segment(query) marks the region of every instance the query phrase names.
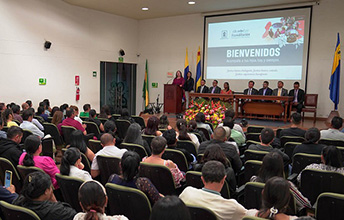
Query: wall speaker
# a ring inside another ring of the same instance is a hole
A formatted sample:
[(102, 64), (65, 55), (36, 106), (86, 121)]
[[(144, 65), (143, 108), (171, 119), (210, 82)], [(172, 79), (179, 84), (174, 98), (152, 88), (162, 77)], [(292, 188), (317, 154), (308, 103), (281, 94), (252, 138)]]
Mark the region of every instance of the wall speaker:
[(120, 49), (119, 54), (122, 56), (126, 55), (125, 54), (124, 50), (122, 49)]
[(50, 41), (45, 41), (44, 46), (45, 49), (50, 49), (50, 48), (52, 44)]

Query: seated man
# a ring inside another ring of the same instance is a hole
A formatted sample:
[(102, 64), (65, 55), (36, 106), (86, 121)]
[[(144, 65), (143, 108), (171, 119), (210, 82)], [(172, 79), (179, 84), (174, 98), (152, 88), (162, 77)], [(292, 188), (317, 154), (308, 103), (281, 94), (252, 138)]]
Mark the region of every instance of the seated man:
[(23, 152), (20, 149), (19, 145), (23, 136), (23, 131), (20, 127), (14, 126), (13, 126), (8, 129), (7, 135), (7, 139), (5, 138), (0, 138), (0, 157), (3, 157), (9, 160), (13, 165), (15, 167), (18, 165), (20, 156)]
[(101, 132), (104, 132), (104, 126), (100, 120), (96, 118), (96, 111), (93, 109), (89, 111), (89, 117), (90, 115), (89, 120), (90, 122), (94, 122), (99, 128)]
[(274, 151), (278, 152), (282, 157), (284, 162), (288, 162), (289, 160), (289, 156), (278, 149), (274, 148), (272, 148), (270, 144), (273, 142), (274, 138), (274, 131), (270, 128), (264, 128), (261, 132), (260, 136), (259, 136), (261, 143), (259, 144), (254, 144), (250, 145), (248, 149), (252, 150), (263, 151), (271, 152)]
[(200, 112), (195, 116), (195, 120), (197, 124), (198, 129), (199, 128), (203, 128), (207, 129), (207, 130), (209, 134), (209, 135), (213, 134), (213, 132), (210, 126), (210, 125), (205, 123), (205, 117), (204, 113)]
[(300, 128), (299, 127), (301, 123), (301, 114), (299, 113), (293, 113), (291, 116), (291, 124), (290, 128), (285, 129), (281, 130), (280, 137), (286, 136), (290, 136), (305, 137), (305, 135), (306, 131)]
[(39, 136), (41, 138), (45, 137), (44, 136), (44, 133), (36, 126), (32, 123), (33, 115), (32, 111), (28, 109), (23, 112), (23, 123), (20, 124), (20, 127), (23, 129), (31, 131), (33, 134)]
[(209, 92), (209, 88), (205, 85), (206, 83), (206, 82), (203, 78), (201, 81), (201, 87), (200, 85), (197, 89), (197, 93), (208, 93)]
[[(85, 136), (87, 133), (85, 129), (86, 127), (86, 125), (82, 125), (77, 121), (74, 119), (75, 115), (75, 113), (73, 108), (67, 108), (66, 110), (66, 114), (67, 118), (66, 119), (62, 121), (62, 126), (71, 126), (77, 129), (82, 131)], [(61, 130), (60, 133), (62, 133)]]
[(13, 116), (14, 118), (12, 119), (19, 121), (21, 124), (23, 121), (23, 120), (21, 116), (19, 115), (20, 113), (20, 107), (19, 105), (15, 105), (11, 108), (13, 112)]
[[(234, 121), (235, 116), (235, 112), (234, 112), (233, 108), (230, 108), (226, 110), (225, 113), (225, 118), (232, 118)], [(233, 129), (240, 132), (240, 134), (241, 132), (244, 138), (245, 136), (245, 134), (242, 128), (239, 124), (234, 123), (234, 125)], [(223, 123), (222, 123), (220, 124), (219, 125), (219, 126), (223, 126)]]
[(212, 84), (214, 86), (210, 87), (209, 91), (208, 89), (209, 93), (216, 94), (216, 93), (220, 94), (221, 90), (221, 88), (216, 85), (218, 85), (218, 81), (216, 80), (214, 80)]
[(114, 157), (121, 158), (122, 158), (123, 154), (128, 150), (124, 149), (120, 149), (115, 146), (116, 140), (111, 134), (107, 133), (106, 133), (101, 136), (101, 144), (103, 147), (103, 149), (102, 149), (96, 153), (94, 158), (92, 162), (91, 169), (91, 174), (92, 178), (93, 178), (97, 177), (100, 173), (99, 167), (97, 161), (97, 156), (101, 155)]
[(240, 170), (242, 165), (242, 161), (241, 161), (238, 153), (235, 146), (230, 144), (226, 143), (227, 139), (226, 136), (226, 132), (224, 128), (222, 127), (217, 127), (214, 132), (213, 137), (213, 139), (208, 141), (202, 142), (198, 150), (198, 154), (203, 154), (207, 146), (211, 144), (218, 144), (221, 148), (230, 162), (235, 172), (238, 173)]
[(80, 117), (87, 117), (88, 119), (89, 115), (89, 111), (91, 110), (91, 105), (89, 104), (84, 104), (83, 107), (84, 112), (80, 112)]
[(325, 146), (321, 144), (318, 144), (318, 142), (320, 138), (320, 133), (319, 129), (315, 128), (311, 128), (306, 131), (305, 136), (306, 141), (300, 145), (297, 145), (294, 150), (293, 153), (293, 155), (297, 153), (301, 153), (312, 154), (321, 155), (322, 150)]
[(269, 88), (269, 83), (268, 81), (264, 81), (263, 84), (263, 88), (259, 89), (258, 94), (259, 95), (268, 96), (272, 95), (272, 89)]
[(283, 81), (278, 81), (277, 88), (273, 90), (272, 95), (275, 96), (288, 96), (288, 90), (284, 88), (283, 89), (284, 84)]
[(244, 90), (244, 95), (258, 95), (258, 90), (254, 88), (253, 89), (255, 82), (251, 80), (250, 82), (249, 80), (248, 87), (248, 88)]
[(301, 113), (303, 107), (304, 97), (305, 99), (305, 94), (304, 90), (300, 89), (300, 84), (299, 82), (295, 82), (294, 85), (294, 89), (290, 90), (289, 95), (294, 97), (293, 100), (292, 104), (296, 109), (298, 113)]
[(223, 186), (226, 176), (225, 167), (221, 162), (215, 161), (209, 161), (202, 167), (202, 174), (201, 178), (204, 185), (203, 189), (197, 189), (190, 186), (184, 189), (184, 191), (180, 194), (179, 198), (186, 204), (190, 204), (195, 205), (209, 209), (214, 212), (218, 219), (230, 219), (237, 220), (241, 219), (246, 215), (253, 215), (234, 199), (226, 199), (221, 196), (220, 192)]
[(246, 142), (245, 137), (242, 133), (234, 129), (234, 120), (232, 118), (228, 117), (223, 120), (223, 126), (226, 126), (230, 128), (231, 130), (230, 138), (234, 140), (237, 144), (238, 147), (240, 147)]
[(343, 119), (340, 117), (336, 116), (332, 118), (331, 123), (331, 128), (328, 128), (330, 129), (320, 131), (321, 135), (320, 139), (327, 139), (340, 140), (344, 141), (344, 133), (340, 131), (341, 128), (343, 124)]

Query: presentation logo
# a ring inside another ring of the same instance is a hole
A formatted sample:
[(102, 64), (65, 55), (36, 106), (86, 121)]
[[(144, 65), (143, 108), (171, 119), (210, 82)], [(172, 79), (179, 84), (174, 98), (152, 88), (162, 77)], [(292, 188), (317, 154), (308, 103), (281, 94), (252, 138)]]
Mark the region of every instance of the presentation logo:
[(229, 39), (229, 31), (227, 30), (222, 30), (221, 33), (221, 39)]

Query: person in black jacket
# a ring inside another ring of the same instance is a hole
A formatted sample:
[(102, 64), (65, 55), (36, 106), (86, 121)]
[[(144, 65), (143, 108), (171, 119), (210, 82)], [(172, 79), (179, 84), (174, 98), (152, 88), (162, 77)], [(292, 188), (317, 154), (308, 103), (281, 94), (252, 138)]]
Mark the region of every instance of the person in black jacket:
[(244, 90), (244, 95), (258, 95), (258, 90), (254, 88), (253, 89), (255, 82), (251, 80), (250, 82), (249, 80), (248, 87), (248, 88)]
[(19, 144), (20, 143), (23, 136), (23, 131), (20, 127), (14, 126), (13, 126), (8, 129), (7, 136), (7, 138), (0, 138), (0, 157), (3, 157), (9, 160), (15, 167), (17, 166), (19, 161), (19, 157), (21, 156), (22, 152), (20, 149)]
[(305, 96), (305, 94), (304, 90), (300, 89), (300, 84), (299, 82), (295, 82), (294, 85), (294, 89), (290, 90), (289, 95), (289, 96), (293, 96), (293, 104), (292, 102), (293, 107), (296, 107), (298, 113), (301, 113), (302, 109), (304, 105), (303, 104)]
[(197, 89), (197, 93), (208, 93), (209, 92), (209, 88), (205, 85), (206, 83), (206, 82), (203, 78), (201, 81), (201, 87), (200, 85)]
[(186, 104), (186, 109), (188, 108), (189, 104), (189, 93), (194, 90), (194, 79), (192, 77), (192, 73), (189, 71), (187, 74), (187, 78), (185, 82), (184, 83), (183, 88), (185, 92)]

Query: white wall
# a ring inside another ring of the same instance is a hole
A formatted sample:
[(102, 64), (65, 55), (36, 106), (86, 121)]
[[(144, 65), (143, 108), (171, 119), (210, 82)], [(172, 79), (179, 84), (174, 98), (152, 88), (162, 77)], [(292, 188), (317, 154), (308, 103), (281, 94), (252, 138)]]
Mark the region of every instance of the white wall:
[[(119, 48), (126, 51), (125, 62), (137, 62), (136, 56), (138, 45), (138, 21), (122, 17), (73, 6), (58, 0), (0, 0), (0, 44), (1, 90), (0, 101), (8, 103), (13, 101), (20, 104), (27, 99), (32, 99), (35, 108), (43, 98), (49, 98), (52, 105), (59, 105), (63, 103), (76, 104), (82, 109), (83, 103), (90, 103), (93, 108), (99, 110), (100, 94), (100, 61), (117, 61)], [(80, 76), (81, 101), (75, 102), (75, 91), (74, 78), (75, 74)], [(52, 41), (51, 50), (45, 51), (43, 45), (45, 40)], [(38, 82), (39, 77), (47, 78), (47, 85), (39, 87)], [(97, 78), (92, 77), (92, 71), (97, 71)]]

